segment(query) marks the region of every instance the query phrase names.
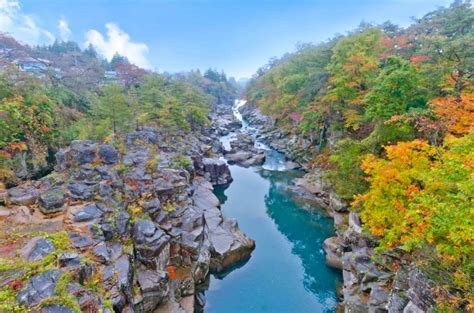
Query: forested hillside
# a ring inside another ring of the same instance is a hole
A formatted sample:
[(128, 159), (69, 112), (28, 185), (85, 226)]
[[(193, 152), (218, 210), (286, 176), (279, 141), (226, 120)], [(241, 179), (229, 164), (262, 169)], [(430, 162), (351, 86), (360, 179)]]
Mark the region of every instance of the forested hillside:
[(319, 44), (299, 45), (296, 52), (272, 60), (258, 71), (247, 87), (247, 100), (275, 119), (278, 127), (308, 139), (320, 150), (312, 156), (315, 171), (322, 171), (340, 197), (351, 204), (351, 210), (360, 212), (365, 229), (377, 241), (379, 251), (389, 251), (414, 260), (427, 269), (439, 286), (439, 307), (473, 310), (474, 230), (474, 178), (473, 174), (474, 160), (474, 11), (469, 1), (455, 1), (451, 6), (433, 11), (414, 21), (410, 27), (402, 28), (388, 22), (381, 25), (364, 24), (354, 31)]
[(54, 154), (59, 148), (68, 145), (72, 139), (91, 139), (112, 142), (115, 135), (146, 126), (164, 127), (168, 133), (197, 130), (208, 122), (208, 114), (212, 105), (218, 103), (232, 104), (237, 92), (238, 85), (229, 81), (224, 73), (211, 69), (202, 74), (198, 71), (174, 74), (160, 74), (142, 69), (132, 64), (124, 57), (116, 54), (110, 62), (99, 57), (92, 46), (82, 51), (75, 42), (55, 42), (52, 46), (30, 47), (19, 43), (3, 33), (0, 38), (0, 179), (2, 185), (14, 186), (22, 179), (38, 177), (50, 170)]

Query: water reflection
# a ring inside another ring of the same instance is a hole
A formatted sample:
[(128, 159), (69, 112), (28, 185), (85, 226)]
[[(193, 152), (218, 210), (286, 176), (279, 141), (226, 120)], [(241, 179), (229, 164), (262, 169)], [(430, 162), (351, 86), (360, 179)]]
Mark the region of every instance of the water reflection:
[(291, 179), (296, 175), (283, 174), (276, 172), (263, 171), (262, 176), (270, 180), (270, 186), (268, 194), (264, 197), (268, 215), (273, 219), (278, 229), (292, 244), (292, 253), (298, 256), (302, 262), (304, 270), (304, 279), (303, 283), (306, 289), (311, 292), (318, 295), (320, 300), (325, 299), (332, 304), (334, 300), (334, 289), (335, 284), (338, 280), (338, 271), (327, 268), (325, 272), (320, 269), (325, 267), (325, 257), (322, 247), (323, 242), (326, 238), (321, 234), (331, 234), (334, 230), (332, 220), (319, 208), (307, 204), (304, 208), (295, 201), (289, 193), (286, 187)]

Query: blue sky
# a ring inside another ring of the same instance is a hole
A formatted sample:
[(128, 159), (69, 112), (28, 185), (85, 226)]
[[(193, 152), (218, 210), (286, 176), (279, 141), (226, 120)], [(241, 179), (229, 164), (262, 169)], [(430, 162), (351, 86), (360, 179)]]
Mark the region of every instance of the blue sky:
[(337, 33), (344, 33), (354, 28), (362, 21), (379, 23), (388, 20), (403, 26), (409, 25), (411, 16), (419, 17), (440, 6), (449, 5), (449, 0), (316, 0), (310, 1), (290, 0), (286, 1), (242, 0), (141, 0), (135, 1), (113, 0), (61, 0), (0, 0), (0, 31), (12, 33), (18, 39), (29, 44), (48, 43), (57, 38), (71, 39), (83, 45), (91, 41), (103, 55), (109, 57), (117, 50), (139, 65), (159, 71), (180, 71), (196, 68), (205, 69), (209, 67), (225, 70), (231, 77), (249, 77), (272, 57), (293, 51), (297, 42), (319, 42), (327, 39)]

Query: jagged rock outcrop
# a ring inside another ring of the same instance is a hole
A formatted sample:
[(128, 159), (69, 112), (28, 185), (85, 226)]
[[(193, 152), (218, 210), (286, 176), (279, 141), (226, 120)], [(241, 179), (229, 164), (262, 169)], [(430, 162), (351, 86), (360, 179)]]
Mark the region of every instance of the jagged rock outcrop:
[(252, 103), (246, 103), (246, 104), (239, 109), (239, 110), (243, 117), (247, 120), (249, 124), (255, 127), (258, 126), (262, 126), (270, 124), (272, 124), (273, 126), (274, 122), (271, 118), (261, 113), (259, 109)]
[(229, 164), (237, 164), (244, 167), (258, 166), (263, 164), (265, 161), (265, 154), (263, 150), (255, 148), (255, 139), (248, 134), (242, 133), (238, 133), (235, 139), (230, 142), (231, 150), (225, 152), (225, 157)]
[(214, 185), (224, 185), (228, 184), (232, 182), (232, 177), (229, 169), (225, 161), (223, 160), (207, 158), (202, 159), (203, 169), (204, 173), (208, 176), (209, 181)]
[(247, 237), (240, 231), (236, 220), (232, 220), (224, 219), (218, 207), (219, 202), (217, 198), (212, 192), (212, 187), (209, 183), (203, 182), (198, 182), (193, 197), (195, 210), (203, 215), (206, 231), (206, 236), (210, 249), (210, 263), (209, 267), (211, 271), (219, 272), (238, 262), (243, 260), (249, 257), (250, 253), (255, 248), (255, 242)]
[(230, 105), (222, 104), (218, 104), (213, 107), (212, 112), (210, 116), (212, 121), (212, 124), (210, 128), (210, 131), (220, 136), (226, 135), (235, 130), (239, 129), (243, 125), (235, 116), (232, 111), (232, 107)]
[[(212, 137), (187, 135), (186, 140), (167, 139), (155, 129), (144, 129), (128, 134), (120, 144), (120, 152), (112, 146), (91, 141), (72, 141), (71, 146), (57, 153), (56, 172), (38, 181), (29, 182), (9, 190), (6, 195), (10, 207), (2, 209), (0, 232), (12, 227), (24, 229), (25, 235), (14, 243), (14, 247), (0, 250), (0, 257), (15, 257), (11, 251), (19, 249), (24, 260), (39, 262), (38, 273), (27, 280), (27, 284), (18, 289), (17, 303), (27, 309), (40, 303), (49, 303), (42, 309), (51, 312), (66, 312), (72, 308), (50, 302), (65, 296), (83, 311), (97, 312), (126, 311), (152, 312), (158, 308), (189, 312), (193, 307), (195, 285), (202, 282), (210, 272), (222, 271), (249, 256), (256, 244), (240, 231), (236, 221), (224, 219), (212, 185), (228, 184), (232, 179), (225, 161), (208, 157), (215, 141)], [(12, 268), (11, 272), (0, 273), (0, 287), (16, 282), (12, 277), (22, 277), (23, 272)], [(50, 235), (27, 240), (30, 229), (33, 235), (39, 232)], [(61, 283), (62, 293), (58, 294), (57, 282), (65, 279), (64, 273), (68, 273), (67, 281)], [(41, 273), (41, 262), (50, 270)], [(91, 290), (92, 282), (100, 285)]]
[(287, 159), (296, 162), (300, 166), (311, 160), (314, 155), (319, 151), (318, 145), (314, 144), (311, 140), (300, 135), (289, 131), (280, 129), (276, 126), (275, 122), (271, 117), (263, 115), (258, 108), (252, 103), (248, 103), (240, 108), (241, 115), (249, 122), (249, 124), (258, 129), (257, 139), (266, 144), (271, 148), (277, 151), (284, 153)]

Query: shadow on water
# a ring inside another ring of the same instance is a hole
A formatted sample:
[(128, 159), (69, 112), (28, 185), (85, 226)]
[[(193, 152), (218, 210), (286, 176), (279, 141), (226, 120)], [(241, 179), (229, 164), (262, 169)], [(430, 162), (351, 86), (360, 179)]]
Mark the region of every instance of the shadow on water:
[(214, 186), (214, 193), (218, 199), (221, 205), (224, 205), (228, 198), (225, 193), (225, 190), (231, 185), (217, 185), (219, 186)]
[[(321, 271), (321, 266), (325, 265), (325, 255), (322, 249), (323, 242), (327, 237), (320, 236), (323, 234), (332, 234), (334, 230), (332, 219), (320, 208), (309, 205), (302, 206), (301, 202), (296, 202), (286, 187), (290, 184), (290, 179), (301, 174), (293, 172), (292, 174), (272, 171), (262, 171), (260, 174), (270, 180), (270, 186), (268, 194), (265, 197), (265, 203), (269, 217), (272, 218), (281, 234), (283, 234), (292, 245), (292, 253), (298, 256), (302, 262), (305, 274), (303, 282), (306, 289), (314, 293), (321, 293), (332, 284), (328, 280), (334, 280), (334, 274), (339, 275), (339, 271), (327, 267), (325, 271)], [(335, 290), (327, 290), (327, 296), (332, 296)]]

